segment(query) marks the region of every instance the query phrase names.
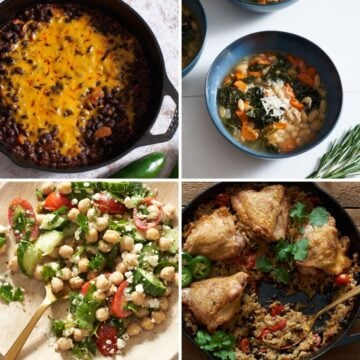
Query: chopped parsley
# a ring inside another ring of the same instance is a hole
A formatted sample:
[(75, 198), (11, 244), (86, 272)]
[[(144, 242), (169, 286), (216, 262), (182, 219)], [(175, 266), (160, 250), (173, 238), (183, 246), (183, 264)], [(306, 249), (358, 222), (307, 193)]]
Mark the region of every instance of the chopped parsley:
[(93, 270), (100, 270), (104, 267), (106, 260), (105, 256), (101, 254), (97, 254), (90, 260), (89, 264), (89, 268)]
[(61, 320), (51, 319), (50, 317), (51, 323), (51, 330), (54, 334), (55, 336), (60, 337), (63, 335), (63, 331), (65, 330), (65, 322)]
[(47, 265), (44, 265), (42, 270), (41, 272), (41, 276), (44, 281), (47, 282), (53, 277), (56, 275), (56, 270), (54, 270), (51, 266)]
[(77, 221), (79, 226), (80, 232), (87, 234), (89, 231), (89, 225), (88, 220), (86, 216), (86, 215), (80, 213), (77, 217)]
[(7, 282), (5, 282), (0, 284), (0, 300), (1, 300), (8, 304), (8, 303), (13, 302), (22, 302), (24, 299), (24, 291), (20, 288), (14, 289), (12, 285)]

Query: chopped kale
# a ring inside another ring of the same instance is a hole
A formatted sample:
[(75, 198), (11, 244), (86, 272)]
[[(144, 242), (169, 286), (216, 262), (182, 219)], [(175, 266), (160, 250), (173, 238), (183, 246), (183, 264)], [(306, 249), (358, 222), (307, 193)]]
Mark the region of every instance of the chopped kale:
[(235, 110), (237, 106), (237, 103), (239, 99), (245, 99), (245, 98), (244, 94), (233, 86), (224, 86), (224, 87), (218, 90), (218, 101), (220, 105), (227, 109)]

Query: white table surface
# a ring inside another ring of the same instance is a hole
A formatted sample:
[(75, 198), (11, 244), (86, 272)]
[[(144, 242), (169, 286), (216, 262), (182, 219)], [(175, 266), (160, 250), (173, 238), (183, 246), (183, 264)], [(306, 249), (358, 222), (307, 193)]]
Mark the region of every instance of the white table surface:
[[(332, 0), (302, 0), (282, 10), (269, 14), (260, 14), (247, 11), (225, 0), (201, 0), (207, 17), (208, 29), (206, 41), (203, 53), (198, 64), (183, 80), (183, 147), (183, 178), (261, 178), (265, 179), (276, 178), (304, 178), (314, 170), (319, 158), (328, 148), (331, 141), (342, 136), (346, 129), (360, 122), (360, 73), (359, 66), (360, 44), (357, 37), (360, 32), (359, 22), (360, 0), (344, 0), (340, 2)], [(298, 156), (287, 159), (274, 161), (257, 159), (242, 152), (226, 141), (214, 126), (207, 112), (204, 95), (205, 80), (209, 67), (218, 54), (231, 42), (247, 34), (265, 30), (276, 30), (292, 32), (308, 38), (320, 46), (334, 62), (341, 76), (344, 92), (344, 101), (341, 115), (336, 127), (326, 139), (312, 150)]]
[[(179, 39), (178, 0), (123, 0), (135, 9), (145, 20), (151, 28), (160, 44), (161, 49), (165, 60), (167, 73), (169, 78), (177, 89), (179, 88), (179, 49), (178, 45)], [(121, 159), (109, 165), (93, 171), (87, 172), (67, 174), (45, 172), (36, 170), (26, 169), (17, 166), (5, 156), (0, 153), (0, 178), (90, 178), (99, 178), (106, 177), (139, 158), (155, 151), (161, 151), (165, 153), (167, 157), (166, 165), (159, 177), (167, 177), (170, 173), (178, 158), (178, 130), (174, 137), (169, 141), (164, 143), (138, 148), (134, 150)], [(172, 118), (175, 106), (172, 100), (166, 96), (159, 115), (152, 129), (152, 133), (156, 134), (165, 132)]]

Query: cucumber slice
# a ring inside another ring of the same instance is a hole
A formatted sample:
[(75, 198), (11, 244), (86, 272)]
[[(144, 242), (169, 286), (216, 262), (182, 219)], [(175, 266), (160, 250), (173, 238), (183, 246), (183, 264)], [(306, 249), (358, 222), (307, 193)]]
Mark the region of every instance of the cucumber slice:
[(142, 284), (145, 292), (146, 293), (153, 296), (160, 296), (164, 295), (166, 291), (166, 287), (161, 280), (158, 279), (153, 273), (146, 271), (142, 269), (137, 269), (134, 274), (134, 280), (136, 284)]
[(40, 226), (40, 229), (45, 230), (53, 230), (58, 228), (63, 225), (66, 220), (62, 217), (58, 215), (54, 214), (46, 214)]
[(35, 243), (36, 248), (42, 251), (43, 255), (48, 255), (53, 252), (53, 251), (60, 243), (63, 239), (64, 237), (64, 233), (56, 230), (53, 230), (40, 235)]
[(150, 271), (148, 270), (152, 270), (153, 266), (149, 263), (149, 257), (152, 256), (159, 256), (159, 252), (155, 243), (153, 242), (149, 243), (147, 243), (143, 248), (141, 252), (139, 261), (140, 265), (141, 268)]
[(37, 248), (31, 243), (27, 241), (21, 241), (17, 249), (17, 258), (19, 266), (22, 272), (29, 277), (33, 275), (36, 265), (40, 263), (42, 256), (41, 251)]
[(169, 252), (173, 254), (176, 254), (178, 250), (178, 230), (176, 229), (171, 229), (171, 228), (167, 230), (166, 231), (164, 235), (164, 236), (172, 241), (171, 245), (169, 249)]

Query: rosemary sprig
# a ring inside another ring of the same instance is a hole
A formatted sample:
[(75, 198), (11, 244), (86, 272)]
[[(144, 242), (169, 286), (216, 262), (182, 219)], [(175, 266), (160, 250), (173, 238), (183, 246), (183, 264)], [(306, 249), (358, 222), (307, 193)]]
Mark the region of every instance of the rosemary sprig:
[(354, 127), (349, 129), (345, 134), (342, 139), (334, 141), (331, 145), (329, 150), (322, 156), (317, 170), (310, 174), (307, 178), (330, 178), (334, 179), (339, 178), (345, 178), (349, 176), (360, 175), (360, 124)]

